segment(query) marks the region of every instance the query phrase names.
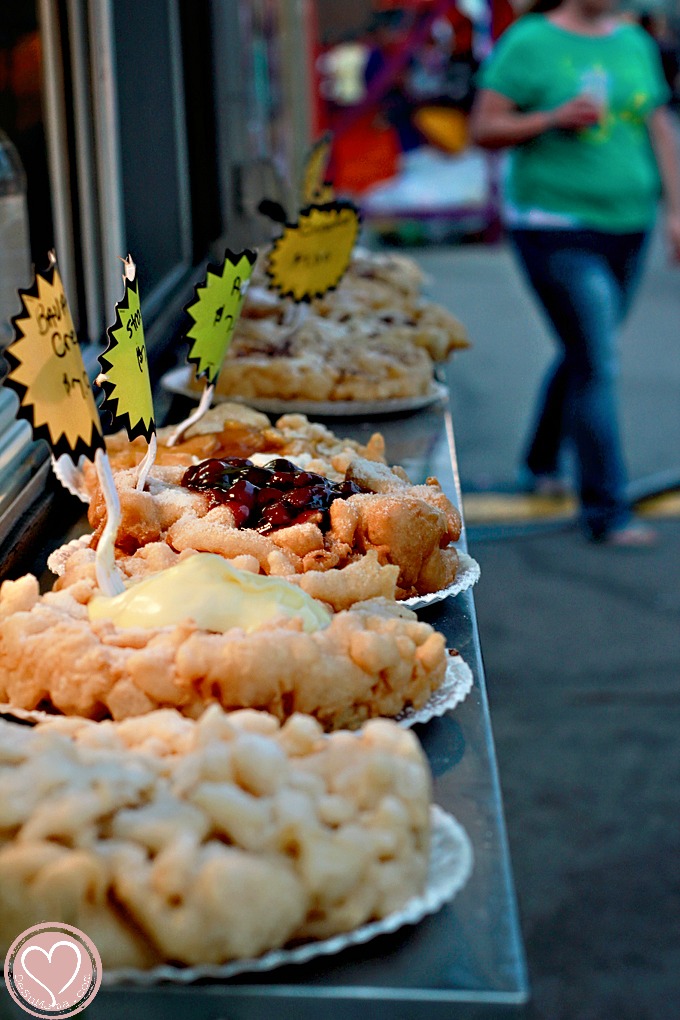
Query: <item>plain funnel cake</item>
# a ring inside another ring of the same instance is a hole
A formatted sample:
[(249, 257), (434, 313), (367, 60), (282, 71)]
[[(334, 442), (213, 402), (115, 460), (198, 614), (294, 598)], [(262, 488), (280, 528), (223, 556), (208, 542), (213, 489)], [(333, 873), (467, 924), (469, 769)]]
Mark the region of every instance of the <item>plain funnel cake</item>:
[(358, 733), (325, 735), (315, 720), (298, 714), (283, 725), (266, 713), (240, 712), (227, 715), (214, 706), (197, 723), (168, 710), (118, 724), (59, 719), (31, 728), (0, 720), (0, 952), (5, 953), (18, 932), (46, 918), (79, 926), (95, 941), (106, 970), (123, 967), (149, 968), (166, 960), (179, 965), (207, 964), (254, 956), (294, 940), (324, 938), (390, 914), (424, 888), (428, 868), (430, 776), (416, 738), (386, 720), (370, 723)]

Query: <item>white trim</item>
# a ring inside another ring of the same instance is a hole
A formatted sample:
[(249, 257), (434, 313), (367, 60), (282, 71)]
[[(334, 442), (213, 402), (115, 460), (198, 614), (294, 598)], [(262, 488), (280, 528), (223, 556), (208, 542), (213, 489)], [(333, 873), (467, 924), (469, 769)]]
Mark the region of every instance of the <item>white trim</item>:
[(188, 147), (186, 124), (184, 82), (182, 60), (182, 39), (178, 0), (168, 0), (168, 18), (170, 49), (170, 65), (172, 78), (173, 122), (177, 154), (177, 173), (179, 192), (179, 202), (178, 209), (180, 224), (182, 261), (186, 269), (192, 264), (192, 245), (193, 239), (191, 217), (191, 204)]

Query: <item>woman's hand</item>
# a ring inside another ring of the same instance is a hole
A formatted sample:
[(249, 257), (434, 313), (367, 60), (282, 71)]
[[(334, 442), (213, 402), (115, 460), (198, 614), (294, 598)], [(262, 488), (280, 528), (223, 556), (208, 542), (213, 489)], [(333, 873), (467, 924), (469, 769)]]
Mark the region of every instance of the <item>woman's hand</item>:
[(471, 140), (483, 148), (496, 149), (525, 143), (553, 129), (577, 131), (599, 123), (602, 115), (602, 107), (591, 97), (581, 95), (554, 109), (522, 113), (510, 99), (492, 90), (482, 89), (475, 100), (470, 120)]
[(666, 217), (665, 226), (665, 231), (668, 244), (670, 258), (674, 262), (680, 263), (680, 213), (668, 213)]
[(552, 121), (554, 127), (564, 130), (577, 131), (600, 123), (603, 111), (602, 105), (588, 95), (580, 95), (551, 111)]

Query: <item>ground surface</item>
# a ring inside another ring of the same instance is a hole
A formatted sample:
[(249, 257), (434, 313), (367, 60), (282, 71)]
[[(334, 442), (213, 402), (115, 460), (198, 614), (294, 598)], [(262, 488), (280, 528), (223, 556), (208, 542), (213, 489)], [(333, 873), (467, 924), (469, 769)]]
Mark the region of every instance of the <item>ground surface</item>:
[[(659, 522), (660, 543), (646, 552), (610, 550), (587, 545), (574, 526), (498, 539), (471, 530), (471, 547), (483, 570), (476, 598), (518, 896), (533, 992), (530, 1014), (536, 1020), (673, 1020), (680, 1015), (680, 576), (680, 520), (671, 516)], [(417, 249), (414, 253), (431, 278), (430, 293), (462, 317), (475, 347), (456, 358), (450, 370), (458, 451), (464, 489), (506, 489), (512, 485), (540, 375), (551, 358), (551, 341), (505, 247), (462, 246)], [(680, 474), (680, 269), (669, 269), (657, 237), (637, 303), (622, 340), (622, 392), (624, 436), (632, 480)]]

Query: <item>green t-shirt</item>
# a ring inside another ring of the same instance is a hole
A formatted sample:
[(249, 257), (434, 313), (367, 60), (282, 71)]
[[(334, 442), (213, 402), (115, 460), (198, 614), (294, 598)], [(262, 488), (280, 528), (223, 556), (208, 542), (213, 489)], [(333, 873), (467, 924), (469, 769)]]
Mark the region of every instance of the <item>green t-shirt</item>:
[(512, 150), (506, 193), (509, 220), (519, 225), (565, 225), (619, 232), (644, 230), (652, 223), (660, 191), (660, 179), (646, 124), (653, 110), (668, 100), (668, 90), (654, 43), (640, 27), (622, 23), (608, 36), (584, 36), (562, 29), (541, 15), (526, 15), (505, 32), (481, 72), (481, 86), (505, 95), (523, 112), (550, 110), (586, 91), (604, 103), (601, 123), (579, 131), (551, 130)]

